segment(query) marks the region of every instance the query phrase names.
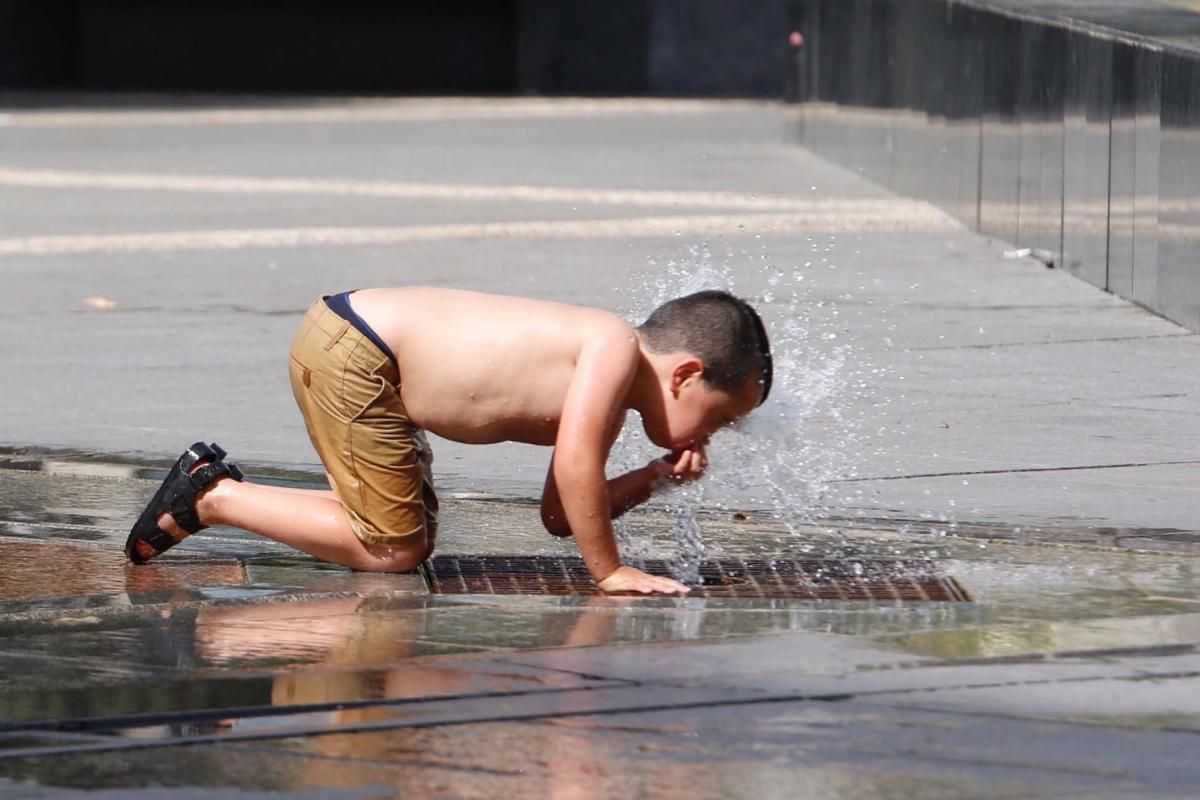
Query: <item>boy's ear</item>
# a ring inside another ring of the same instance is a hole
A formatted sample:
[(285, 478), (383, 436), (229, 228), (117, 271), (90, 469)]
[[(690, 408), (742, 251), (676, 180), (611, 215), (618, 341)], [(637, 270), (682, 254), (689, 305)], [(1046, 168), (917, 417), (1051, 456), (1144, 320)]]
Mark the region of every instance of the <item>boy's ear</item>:
[(672, 394), (676, 394), (690, 380), (698, 380), (702, 378), (704, 367), (703, 363), (700, 359), (690, 355), (676, 363), (671, 374), (671, 388)]

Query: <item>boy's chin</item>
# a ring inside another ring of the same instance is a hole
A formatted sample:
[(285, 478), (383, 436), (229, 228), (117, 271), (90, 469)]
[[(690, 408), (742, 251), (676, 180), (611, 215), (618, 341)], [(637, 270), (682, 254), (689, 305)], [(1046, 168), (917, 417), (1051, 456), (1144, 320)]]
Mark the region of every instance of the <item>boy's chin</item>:
[(655, 433), (645, 429), (645, 432), (649, 441), (657, 447), (670, 451), (674, 450), (670, 437)]
[(672, 442), (670, 439), (651, 439), (652, 443), (658, 447), (673, 454), (677, 455), (687, 450), (691, 449), (691, 445)]

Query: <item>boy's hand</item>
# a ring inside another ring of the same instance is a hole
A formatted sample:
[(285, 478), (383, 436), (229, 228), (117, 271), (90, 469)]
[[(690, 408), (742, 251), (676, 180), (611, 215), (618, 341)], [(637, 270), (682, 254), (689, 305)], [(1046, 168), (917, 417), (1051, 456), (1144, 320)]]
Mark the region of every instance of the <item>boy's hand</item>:
[(669, 454), (650, 463), (649, 468), (654, 471), (658, 478), (671, 480), (676, 483), (687, 483), (700, 479), (708, 465), (707, 456), (702, 446), (698, 446), (691, 449)]
[(607, 577), (596, 584), (605, 592), (635, 592), (645, 594), (688, 594), (691, 587), (669, 578), (654, 576), (632, 567), (626, 566), (621, 566)]

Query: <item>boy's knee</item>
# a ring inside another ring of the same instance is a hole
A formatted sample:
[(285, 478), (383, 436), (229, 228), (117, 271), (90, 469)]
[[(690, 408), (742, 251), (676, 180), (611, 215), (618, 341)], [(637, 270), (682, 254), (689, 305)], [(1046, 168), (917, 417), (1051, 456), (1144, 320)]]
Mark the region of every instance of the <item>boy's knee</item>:
[(565, 515), (560, 512), (556, 513), (543, 507), (541, 514), (541, 518), (543, 525), (547, 532), (556, 537), (563, 538), (571, 536), (572, 532), (565, 518)]
[(375, 545), (366, 547), (368, 558), (365, 567), (366, 571), (385, 573), (402, 573), (415, 571), (433, 552), (433, 543), (423, 535), (411, 537), (417, 541), (398, 546)]

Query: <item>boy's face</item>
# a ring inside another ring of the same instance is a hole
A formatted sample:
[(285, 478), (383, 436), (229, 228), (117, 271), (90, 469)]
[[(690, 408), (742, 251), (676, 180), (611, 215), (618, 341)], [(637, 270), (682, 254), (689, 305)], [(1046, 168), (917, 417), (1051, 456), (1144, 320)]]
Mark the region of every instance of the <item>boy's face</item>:
[(644, 420), (647, 435), (654, 444), (676, 453), (707, 444), (709, 437), (718, 430), (742, 418), (757, 406), (761, 395), (761, 387), (757, 381), (750, 379), (739, 393), (733, 394), (712, 387), (702, 378), (703, 366), (697, 359), (690, 359), (675, 368), (664, 387), (662, 420)]

